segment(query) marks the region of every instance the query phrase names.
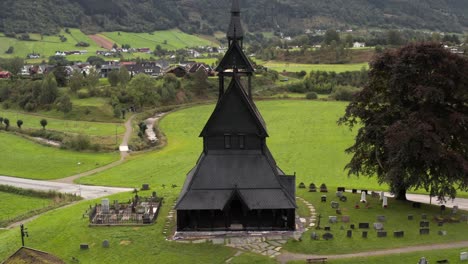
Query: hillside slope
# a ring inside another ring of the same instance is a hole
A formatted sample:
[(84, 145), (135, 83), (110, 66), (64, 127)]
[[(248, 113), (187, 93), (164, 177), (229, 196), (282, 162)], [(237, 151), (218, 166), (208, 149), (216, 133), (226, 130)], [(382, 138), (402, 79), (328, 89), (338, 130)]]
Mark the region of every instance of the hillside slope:
[[(230, 0), (109, 0), (105, 1), (85, 0), (40, 0), (36, 1), (18, 0), (4, 0), (0, 13), (0, 31), (11, 33), (33, 32), (47, 34), (57, 33), (59, 27), (79, 27), (87, 32), (110, 31), (123, 31), (146, 32), (173, 28), (177, 27), (189, 33), (201, 33), (210, 34), (218, 29), (224, 31), (227, 23)], [(468, 28), (468, 1), (463, 0), (314, 0), (242, 0), (243, 20), (250, 31), (271, 31), (278, 28), (289, 34), (299, 33), (310, 28), (336, 28), (363, 27), (423, 29), (456, 32), (462, 32)]]

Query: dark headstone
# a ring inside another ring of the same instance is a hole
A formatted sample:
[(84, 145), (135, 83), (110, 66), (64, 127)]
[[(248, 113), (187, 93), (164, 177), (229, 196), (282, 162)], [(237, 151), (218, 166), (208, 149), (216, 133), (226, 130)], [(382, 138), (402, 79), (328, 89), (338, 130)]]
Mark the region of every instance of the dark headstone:
[(440, 208), (440, 209), (442, 212), (446, 210), (446, 206), (445, 205), (441, 205)]
[(351, 229), (355, 229), (355, 225), (353, 224), (351, 224), (350, 227)]
[(327, 196), (326, 195), (322, 195), (321, 198), (321, 202), (326, 202), (327, 198)]
[(421, 217), (421, 219), (426, 220), (427, 218), (427, 214), (422, 214)]
[(421, 208), (421, 203), (417, 202), (413, 202), (412, 206), (414, 207), (412, 208)]
[(306, 187), (304, 183), (302, 181), (299, 185), (300, 190), (301, 189), (305, 189)]
[(378, 217), (376, 218), (378, 222), (385, 222), (386, 221), (386, 217), (382, 215), (378, 215), (380, 216), (376, 216)]
[(338, 186), (337, 191), (341, 192), (345, 192), (345, 187), (339, 187)]
[(108, 240), (104, 240), (102, 243), (102, 247), (105, 248), (109, 248), (110, 244)]
[(396, 238), (400, 238), (404, 237), (404, 231), (395, 231), (394, 234), (395, 239)]
[(408, 215), (408, 220), (413, 220), (414, 218), (414, 216), (412, 215)]
[(325, 233), (322, 237), (324, 238), (322, 239), (329, 240), (333, 239), (333, 234), (329, 233)]
[(322, 184), (320, 187), (320, 192), (328, 192), (327, 187), (325, 184)]
[(144, 191), (149, 190), (150, 189), (149, 184), (143, 184), (141, 190)]
[(383, 237), (387, 237), (387, 232), (385, 231), (378, 231), (377, 233), (377, 237), (382, 238)]
[(423, 228), (428, 228), (430, 223), (429, 221), (420, 221), (420, 227)]
[(341, 196), (340, 199), (341, 202), (346, 202), (347, 201), (347, 197), (345, 196)]
[(367, 231), (363, 231), (362, 234), (362, 238), (367, 238), (368, 236), (368, 232)]
[(339, 207), (339, 203), (338, 202), (332, 201), (331, 203), (331, 207), (334, 209), (338, 209)]
[(325, 226), (324, 229), (326, 231), (331, 231), (331, 227), (329, 226)]
[(336, 212), (337, 215), (341, 215), (342, 213), (341, 209), (337, 209)]
[(436, 263), (441, 264), (445, 264), (450, 262), (446, 259), (442, 260), (437, 260)]
[(441, 227), (444, 225), (444, 222), (438, 222), (438, 226)]
[(359, 229), (368, 229), (369, 227), (369, 223), (359, 223)]
[(352, 237), (352, 230), (347, 230), (347, 237), (350, 238)]
[(421, 228), (420, 231), (420, 235), (429, 235), (430, 231), (430, 229), (428, 228)]
[(89, 249), (89, 245), (87, 244), (80, 244), (80, 249), (83, 250), (88, 250)]
[(352, 193), (355, 194), (357, 193), (357, 189), (352, 189)]
[(315, 184), (313, 183), (312, 182), (309, 186), (309, 192), (317, 192), (317, 189)]

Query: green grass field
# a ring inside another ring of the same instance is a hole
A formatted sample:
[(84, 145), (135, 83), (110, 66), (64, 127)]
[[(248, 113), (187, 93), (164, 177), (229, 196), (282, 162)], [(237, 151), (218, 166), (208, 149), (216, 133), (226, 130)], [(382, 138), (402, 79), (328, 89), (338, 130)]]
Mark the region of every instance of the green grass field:
[(266, 62), (258, 60), (256, 62), (268, 68), (272, 69), (279, 72), (287, 71), (288, 72), (297, 72), (304, 71), (308, 72), (315, 71), (320, 71), (337, 72), (337, 73), (349, 71), (360, 71), (364, 67), (368, 68), (368, 63), (348, 64), (302, 64), (271, 61)]
[[(30, 36), (33, 41), (22, 41), (17, 39), (4, 37), (4, 34), (0, 33), (0, 53), (2, 57), (15, 57), (26, 58), (26, 55), (33, 52), (41, 54), (39, 61), (48, 60), (48, 57), (54, 55), (56, 51), (84, 50), (88, 50), (88, 54), (76, 56), (72, 59), (78, 59), (86, 62), (87, 57), (93, 55), (99, 48), (96, 43), (78, 29), (70, 29), (70, 34), (66, 33), (62, 30), (61, 34), (67, 38), (67, 42), (61, 42), (58, 35), (52, 36), (41, 36), (37, 34), (30, 34)], [(75, 45), (81, 41), (87, 42), (91, 45), (88, 47), (76, 47)], [(14, 46), (14, 54), (5, 54), (5, 52), (10, 46)]]
[(3, 154), (8, 153), (8, 155), (2, 155), (2, 160), (0, 164), (0, 175), (13, 176), (34, 179), (46, 180), (62, 178), (97, 168), (103, 166), (119, 159), (118, 153), (81, 153), (69, 151), (43, 146), (20, 137), (3, 132), (0, 132), (0, 146), (3, 146)]
[(45, 207), (52, 203), (52, 200), (44, 198), (32, 197), (3, 192), (0, 192), (0, 199), (2, 202), (2, 210), (0, 210), (0, 222), (8, 220), (25, 214), (31, 211)]
[(134, 48), (150, 48), (152, 51), (158, 45), (167, 50), (174, 50), (188, 47), (207, 46), (216, 46), (220, 43), (215, 43), (195, 35), (190, 35), (176, 29), (172, 30), (157, 31), (152, 33), (109, 32), (105, 32), (100, 34), (112, 41), (120, 45), (129, 44)]
[(122, 135), (125, 131), (125, 127), (120, 123), (107, 123), (89, 122), (69, 120), (51, 118), (48, 116), (44, 116), (22, 112), (16, 112), (5, 110), (0, 110), (0, 116), (10, 119), (10, 126), (16, 126), (16, 121), (21, 119), (24, 123), (22, 128), (27, 129), (31, 128), (34, 129), (41, 129), (40, 120), (45, 119), (49, 122), (46, 127), (47, 130), (59, 131), (62, 132), (78, 134), (83, 134), (91, 136), (109, 136)]

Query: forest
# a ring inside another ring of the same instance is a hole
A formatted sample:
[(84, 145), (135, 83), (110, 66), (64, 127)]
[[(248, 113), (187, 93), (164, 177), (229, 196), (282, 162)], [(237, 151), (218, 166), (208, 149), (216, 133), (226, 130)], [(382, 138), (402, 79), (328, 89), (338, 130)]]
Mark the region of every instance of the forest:
[[(111, 0), (105, 1), (83, 0), (52, 0), (46, 1), (4, 0), (0, 13), (0, 31), (7, 34), (18, 33), (40, 33), (46, 35), (57, 34), (62, 27), (80, 28), (87, 33), (108, 31), (147, 32), (166, 29), (179, 28), (188, 33), (211, 34), (217, 31), (224, 31), (229, 18), (230, 0)], [(422, 29), (447, 32), (462, 32), (468, 28), (468, 2), (464, 0), (357, 0), (350, 1), (338, 0), (258, 0), (254, 1), (242, 0), (243, 21), (249, 32), (275, 31), (294, 36), (301, 34), (308, 29), (336, 29), (371, 28), (394, 29)]]

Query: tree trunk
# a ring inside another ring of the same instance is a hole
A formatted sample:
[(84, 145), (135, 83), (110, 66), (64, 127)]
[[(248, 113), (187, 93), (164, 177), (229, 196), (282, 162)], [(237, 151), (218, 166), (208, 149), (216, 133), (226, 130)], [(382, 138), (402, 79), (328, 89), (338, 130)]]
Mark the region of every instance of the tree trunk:
[(401, 187), (396, 190), (395, 191), (395, 199), (397, 200), (404, 201), (408, 200), (406, 198), (406, 188), (401, 188)]

